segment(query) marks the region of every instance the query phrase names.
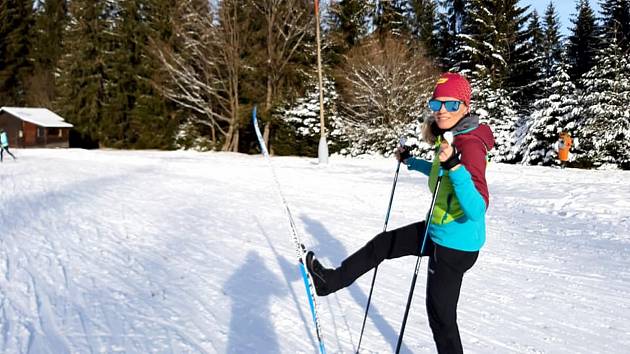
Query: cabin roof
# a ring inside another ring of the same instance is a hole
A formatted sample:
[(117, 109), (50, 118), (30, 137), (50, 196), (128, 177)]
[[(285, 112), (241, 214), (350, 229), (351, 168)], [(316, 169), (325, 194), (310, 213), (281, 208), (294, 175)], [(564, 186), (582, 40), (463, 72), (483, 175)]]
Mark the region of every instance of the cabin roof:
[(13, 107), (0, 107), (0, 113), (5, 112), (24, 121), (32, 123), (42, 127), (57, 128), (70, 128), (74, 126), (69, 123), (65, 122), (63, 118), (51, 111), (45, 108), (35, 108)]

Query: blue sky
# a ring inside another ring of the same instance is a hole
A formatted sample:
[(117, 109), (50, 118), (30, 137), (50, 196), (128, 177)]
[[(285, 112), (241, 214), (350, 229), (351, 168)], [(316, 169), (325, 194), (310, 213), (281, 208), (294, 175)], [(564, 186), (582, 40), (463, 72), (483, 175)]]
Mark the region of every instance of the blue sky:
[[(570, 20), (576, 13), (577, 0), (554, 0), (553, 2), (560, 19), (561, 25), (561, 30), (563, 35), (569, 34), (570, 28), (573, 26)], [(550, 0), (520, 0), (519, 4), (522, 6), (530, 5), (531, 10), (535, 9), (542, 18)], [(589, 0), (590, 5), (594, 10), (597, 16), (599, 16), (600, 7), (597, 0)]]

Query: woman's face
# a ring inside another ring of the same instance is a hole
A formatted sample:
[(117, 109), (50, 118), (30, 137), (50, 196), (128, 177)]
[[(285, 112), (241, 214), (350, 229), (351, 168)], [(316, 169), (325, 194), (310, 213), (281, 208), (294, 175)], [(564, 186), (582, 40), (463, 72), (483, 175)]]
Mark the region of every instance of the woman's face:
[(437, 97), (432, 100), (443, 101), (459, 101), (461, 102), (457, 111), (451, 112), (448, 111), (443, 103), (440, 110), (433, 113), (434, 115), (435, 121), (438, 127), (443, 130), (449, 130), (459, 122), (468, 112), (468, 108), (464, 102), (462, 102), (456, 98), (450, 97)]

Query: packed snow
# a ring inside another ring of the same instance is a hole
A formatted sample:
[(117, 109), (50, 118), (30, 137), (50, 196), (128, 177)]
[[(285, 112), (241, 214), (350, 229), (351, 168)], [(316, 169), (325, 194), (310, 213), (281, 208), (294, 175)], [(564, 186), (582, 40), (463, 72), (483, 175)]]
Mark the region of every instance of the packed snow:
[[(316, 339), (286, 217), (268, 166), (261, 155), (192, 152), (49, 150), (14, 150), (19, 160), (5, 159), (0, 168), (0, 353), (317, 353)], [(466, 353), (629, 353), (630, 345), (630, 171), (591, 171), (490, 163), (488, 171), (491, 205), (487, 215), (488, 237), (476, 265), (465, 276), (459, 304), (459, 325)], [(332, 157), (328, 166), (319, 166), (313, 158), (272, 157), (273, 164), (303, 242), (330, 265), (335, 265), (382, 230), (396, 164), (393, 159)], [(381, 264), (362, 346), (363, 353), (385, 353), (394, 351), (416, 258), (406, 257)], [(347, 289), (318, 300), (325, 344), (329, 353), (355, 352), (372, 275), (368, 273)], [(391, 229), (424, 218), (430, 199), (425, 176), (401, 169), (389, 225)], [(403, 352), (435, 353), (424, 307), (426, 260), (423, 260), (404, 340)]]

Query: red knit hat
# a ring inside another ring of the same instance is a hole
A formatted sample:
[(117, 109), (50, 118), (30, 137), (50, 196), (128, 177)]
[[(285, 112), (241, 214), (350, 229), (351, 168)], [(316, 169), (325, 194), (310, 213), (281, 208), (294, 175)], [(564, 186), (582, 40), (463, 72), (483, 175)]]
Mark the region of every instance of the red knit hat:
[(447, 72), (443, 74), (438, 80), (435, 87), (432, 98), (441, 97), (454, 97), (464, 102), (469, 107), (472, 93), (470, 85), (467, 79), (461, 74)]

